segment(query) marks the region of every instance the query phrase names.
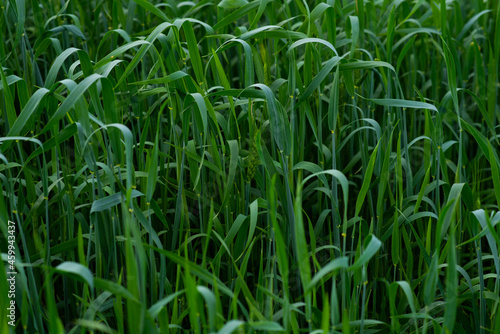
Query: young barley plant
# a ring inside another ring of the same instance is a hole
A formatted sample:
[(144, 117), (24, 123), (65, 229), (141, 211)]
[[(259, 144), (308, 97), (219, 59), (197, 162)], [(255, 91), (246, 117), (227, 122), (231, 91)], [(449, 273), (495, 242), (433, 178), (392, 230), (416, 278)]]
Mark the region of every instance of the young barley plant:
[(3, 267), (0, 271), (0, 333), (500, 333), (500, 105), (499, 101), (500, 5), (497, 0), (415, 0), (409, 1), (373, 0), (281, 1), (255, 0), (189, 1), (157, 0), (51, 1), (0, 0), (0, 224)]

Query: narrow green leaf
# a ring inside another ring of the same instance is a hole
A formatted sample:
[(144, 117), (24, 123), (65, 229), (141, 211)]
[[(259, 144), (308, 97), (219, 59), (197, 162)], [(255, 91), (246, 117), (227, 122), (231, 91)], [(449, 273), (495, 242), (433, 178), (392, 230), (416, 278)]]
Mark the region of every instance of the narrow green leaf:
[(378, 105), (389, 107), (400, 107), (404, 108), (425, 109), (429, 109), (438, 112), (437, 108), (434, 105), (422, 102), (408, 100), (396, 99), (365, 99)]
[(89, 285), (92, 290), (94, 286), (94, 278), (92, 272), (88, 268), (84, 266), (79, 263), (67, 261), (60, 264), (55, 268), (56, 272), (75, 275), (81, 278)]
[(351, 271), (358, 269), (367, 264), (370, 260), (378, 251), (382, 245), (382, 242), (378, 239), (372, 234), (370, 234), (365, 238), (364, 243), (364, 248), (363, 252), (359, 258), (348, 268)]
[(355, 216), (358, 216), (361, 209), (363, 205), (365, 197), (368, 191), (369, 187), (370, 186), (376, 159), (379, 145), (380, 143), (380, 140), (372, 153), (372, 154), (369, 161), (366, 172), (365, 173), (363, 182), (356, 201), (356, 207)]
[(158, 17), (165, 21), (169, 21), (168, 17), (160, 10), (158, 8), (148, 1), (144, 0), (132, 0), (136, 3), (145, 9), (149, 11)]

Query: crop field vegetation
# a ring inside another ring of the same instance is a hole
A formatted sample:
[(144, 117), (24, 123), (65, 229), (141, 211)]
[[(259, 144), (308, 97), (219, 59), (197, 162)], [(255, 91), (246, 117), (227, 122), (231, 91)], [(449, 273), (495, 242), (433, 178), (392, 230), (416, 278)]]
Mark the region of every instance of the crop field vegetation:
[(0, 270), (0, 333), (468, 333), (500, 333), (500, 83), (500, 2), (496, 0), (192, 0), (0, 0), (0, 245), (3, 266)]

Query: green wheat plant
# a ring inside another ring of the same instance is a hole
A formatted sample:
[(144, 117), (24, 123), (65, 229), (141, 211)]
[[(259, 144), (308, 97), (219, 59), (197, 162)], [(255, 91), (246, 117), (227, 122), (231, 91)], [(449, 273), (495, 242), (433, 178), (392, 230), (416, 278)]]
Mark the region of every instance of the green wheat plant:
[(500, 99), (500, 3), (495, 0), (325, 0), (223, 0), (165, 1), (129, 0), (0, 1), (0, 247), (3, 265), (0, 269), (0, 333), (435, 333), (500, 333)]

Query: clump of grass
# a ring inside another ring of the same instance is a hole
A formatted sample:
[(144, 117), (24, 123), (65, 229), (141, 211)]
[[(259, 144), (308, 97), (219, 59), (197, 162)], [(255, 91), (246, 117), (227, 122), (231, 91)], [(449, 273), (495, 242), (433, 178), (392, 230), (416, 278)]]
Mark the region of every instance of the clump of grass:
[[(0, 224), (5, 270), (0, 270), (0, 300), (9, 306), (8, 261), (9, 220), (16, 224), (16, 328), (2, 321), (0, 332), (75, 333), (184, 333), (288, 332), (335, 333), (415, 332), (420, 333), (499, 333), (500, 258), (500, 188), (498, 71), (500, 55), (500, 7), (496, 1), (242, 1), (110, 1), (26, 2), (1, 1), (0, 18)], [(8, 311), (2, 306), (0, 318), (5, 319)]]

